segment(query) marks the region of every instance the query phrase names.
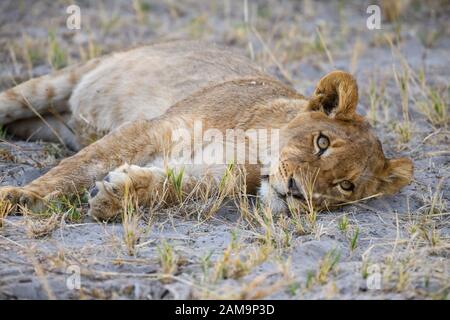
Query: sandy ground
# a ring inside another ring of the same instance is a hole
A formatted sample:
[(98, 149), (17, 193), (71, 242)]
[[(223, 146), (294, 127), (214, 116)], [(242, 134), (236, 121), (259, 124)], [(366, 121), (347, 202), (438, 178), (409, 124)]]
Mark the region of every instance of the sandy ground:
[[(399, 21), (392, 23), (382, 20), (381, 30), (369, 30), (366, 26), (368, 2), (248, 1), (247, 11), (243, 1), (136, 1), (102, 1), (96, 2), (80, 1), (83, 28), (79, 31), (68, 30), (65, 26), (67, 1), (14, 1), (0, 2), (0, 88), (4, 89), (29, 78), (50, 72), (55, 65), (77, 62), (101, 54), (149, 43), (175, 39), (201, 39), (225, 43), (243, 50), (271, 73), (292, 85), (302, 93), (310, 95), (317, 80), (327, 72), (336, 68), (350, 70), (357, 78), (360, 88), (359, 111), (371, 118), (388, 156), (406, 156), (414, 159), (415, 171), (414, 182), (395, 196), (370, 200), (329, 212), (323, 212), (301, 233), (292, 226), (292, 218), (277, 217), (265, 226), (251, 226), (231, 203), (210, 219), (188, 217), (177, 210), (156, 212), (133, 229), (141, 235), (131, 256), (124, 240), (124, 226), (120, 222), (105, 224), (98, 223), (84, 216), (85, 204), (80, 205), (81, 217), (72, 217), (66, 211), (51, 217), (7, 216), (0, 231), (0, 299), (70, 298), (159, 299), (197, 298), (353, 299), (448, 299), (450, 279), (449, 156), (448, 114), (450, 63), (450, 8), (444, 1), (436, 1), (426, 6), (412, 0)], [(22, 185), (44, 173), (70, 152), (55, 144), (22, 142), (8, 136), (0, 144), (0, 180), (2, 185)], [(54, 33), (60, 57), (51, 59), (50, 33)], [(405, 134), (405, 118), (410, 120)]]

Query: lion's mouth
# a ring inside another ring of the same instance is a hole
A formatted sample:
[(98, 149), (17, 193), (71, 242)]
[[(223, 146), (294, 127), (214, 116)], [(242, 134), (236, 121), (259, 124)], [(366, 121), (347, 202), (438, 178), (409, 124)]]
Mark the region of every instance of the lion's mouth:
[(276, 187), (271, 186), (272, 189), (280, 199), (286, 201), (287, 198), (290, 197), (302, 202), (306, 201), (305, 197), (301, 193), (297, 193), (289, 192), (289, 191), (286, 193), (281, 192), (275, 188)]
[[(284, 200), (285, 202), (287, 198), (290, 197), (295, 199), (299, 201), (305, 202), (306, 200), (303, 194), (299, 191), (298, 190), (294, 192), (290, 191), (284, 192), (279, 191), (275, 186), (271, 185), (268, 183), (270, 187), (277, 196), (278, 198)], [(261, 180), (269, 181), (269, 175), (263, 175), (265, 176), (261, 176)]]
[(300, 201), (306, 201), (305, 196), (304, 198), (303, 194), (295, 194), (289, 193), (288, 196), (290, 196)]

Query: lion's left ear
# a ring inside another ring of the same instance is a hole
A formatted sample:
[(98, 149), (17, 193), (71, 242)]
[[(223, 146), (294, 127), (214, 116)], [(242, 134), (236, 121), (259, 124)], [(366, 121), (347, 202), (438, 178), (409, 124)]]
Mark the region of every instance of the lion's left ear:
[(318, 83), (314, 92), (314, 93), (309, 102), (309, 110), (314, 111), (322, 111), (330, 117), (345, 120), (350, 120), (358, 117), (355, 112), (358, 101), (358, 89), (356, 81), (351, 74), (346, 72), (337, 70), (325, 75)]
[(413, 164), (411, 160), (407, 158), (400, 158), (394, 159), (387, 160), (381, 176), (380, 178), (382, 182), (379, 187), (379, 192), (386, 194), (393, 194), (398, 192), (402, 188), (410, 183), (412, 179), (413, 175)]

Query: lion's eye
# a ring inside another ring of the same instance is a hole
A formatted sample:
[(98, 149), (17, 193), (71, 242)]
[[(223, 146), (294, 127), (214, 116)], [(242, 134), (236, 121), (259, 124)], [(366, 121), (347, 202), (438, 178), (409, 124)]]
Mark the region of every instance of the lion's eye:
[(330, 143), (329, 139), (325, 136), (321, 134), (321, 135), (318, 136), (316, 143), (319, 149), (323, 150), (323, 151), (327, 149), (329, 147)]
[(353, 183), (347, 180), (343, 180), (345, 181), (340, 182), (340, 186), (343, 190), (347, 191), (351, 191), (355, 188), (354, 187)]

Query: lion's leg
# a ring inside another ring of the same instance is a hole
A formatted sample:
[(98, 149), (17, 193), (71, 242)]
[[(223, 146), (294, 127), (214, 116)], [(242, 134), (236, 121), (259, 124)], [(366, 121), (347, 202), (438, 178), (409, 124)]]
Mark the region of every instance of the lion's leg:
[(176, 171), (172, 174), (183, 176), (178, 180), (180, 184), (175, 186), (173, 181), (178, 179), (167, 174), (166, 170), (158, 167), (141, 167), (134, 165), (125, 164), (112, 171), (101, 181), (97, 181), (94, 188), (90, 189), (89, 210), (88, 214), (98, 219), (105, 220), (113, 218), (120, 214), (126, 205), (131, 202), (132, 205), (136, 204), (146, 207), (161, 203), (170, 205), (182, 200), (183, 196), (190, 194), (197, 187), (201, 187), (204, 182), (203, 178), (196, 177), (182, 171)]
[(64, 160), (57, 166), (44, 175), (24, 187), (0, 187), (0, 199), (7, 199), (14, 203), (22, 202), (32, 209), (41, 207), (48, 200), (63, 194), (77, 193), (88, 188), (110, 171), (124, 163), (137, 164), (147, 164), (155, 155), (164, 151), (165, 146), (169, 144), (171, 131), (170, 126), (157, 121), (137, 121), (123, 126), (83, 149), (75, 155)]
[(7, 125), (7, 132), (12, 134), (16, 137), (23, 140), (36, 141), (41, 140), (51, 142), (59, 142), (64, 144), (64, 145), (72, 150), (77, 151), (81, 149), (74, 134), (67, 124), (71, 115), (70, 113), (64, 113), (58, 116), (52, 115), (46, 115), (42, 116), (42, 119), (38, 118), (31, 118), (18, 120)]

